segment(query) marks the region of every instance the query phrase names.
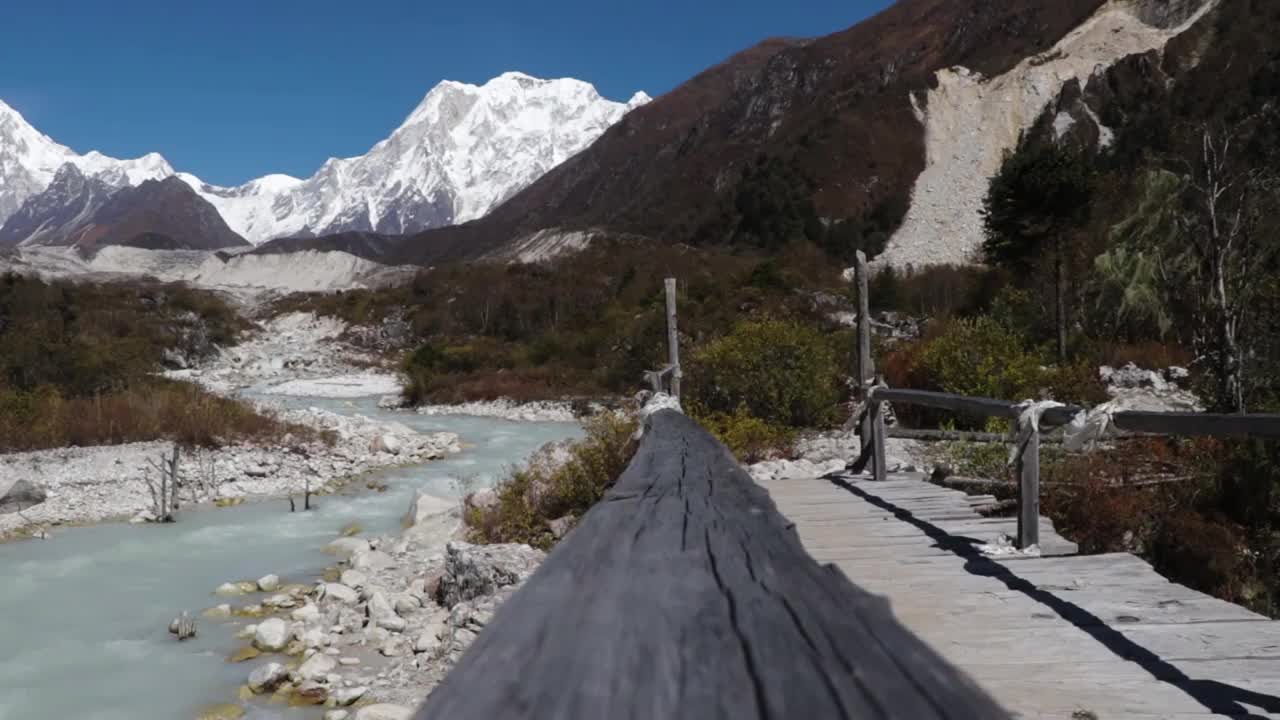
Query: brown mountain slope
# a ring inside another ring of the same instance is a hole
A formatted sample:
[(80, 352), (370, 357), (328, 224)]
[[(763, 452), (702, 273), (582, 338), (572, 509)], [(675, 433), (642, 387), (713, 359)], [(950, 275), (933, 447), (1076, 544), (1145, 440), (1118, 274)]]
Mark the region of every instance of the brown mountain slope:
[(126, 245), (154, 249), (178, 249), (209, 250), (250, 245), (243, 238), (230, 229), (213, 206), (194, 192), (187, 184), (177, 177), (170, 177), (160, 181), (150, 180), (140, 185), (119, 190), (87, 221), (68, 234), (66, 243), (86, 247), (108, 245)]
[[(824, 232), (815, 222), (847, 220), (882, 232), (901, 219), (914, 182), (924, 165), (923, 131), (912, 110), (908, 93), (927, 87), (935, 70), (959, 64), (992, 76), (1049, 47), (1096, 10), (1103, 0), (906, 0), (845, 31), (811, 41), (770, 40), (727, 60), (628, 116), (593, 144), (480, 221), (408, 237), (390, 260), (424, 263), (475, 257), (537, 230), (593, 228), (675, 242), (768, 244), (774, 236), (797, 229), (776, 226), (777, 217), (808, 223), (805, 233)], [(782, 208), (758, 207), (759, 202), (773, 202), (779, 187), (785, 196)]]

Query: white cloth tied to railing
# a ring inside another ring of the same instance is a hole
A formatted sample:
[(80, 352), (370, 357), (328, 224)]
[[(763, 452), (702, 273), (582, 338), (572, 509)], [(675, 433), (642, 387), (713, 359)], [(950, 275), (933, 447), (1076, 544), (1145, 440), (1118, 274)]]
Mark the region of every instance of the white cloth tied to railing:
[(1024, 451), (1033, 434), (1038, 434), (1040, 430), (1040, 421), (1045, 412), (1055, 408), (1066, 407), (1063, 403), (1049, 400), (1043, 401), (1026, 400), (1016, 406), (1019, 415), (1016, 426), (1013, 430), (1013, 443), (1007, 463), (1009, 466), (1013, 466)]
[[(1069, 424), (1064, 427), (1063, 447), (1069, 451), (1078, 452), (1090, 447), (1103, 437), (1112, 423), (1112, 414), (1117, 410), (1109, 403), (1098, 406), (1091, 411), (1082, 410), (1076, 413)], [(1018, 457), (1025, 448), (1032, 432), (1039, 432), (1041, 419), (1044, 413), (1051, 409), (1066, 406), (1056, 401), (1036, 401), (1028, 400), (1018, 404), (1019, 418), (1014, 437), (1015, 444), (1010, 455), (1009, 464), (1013, 465)]]

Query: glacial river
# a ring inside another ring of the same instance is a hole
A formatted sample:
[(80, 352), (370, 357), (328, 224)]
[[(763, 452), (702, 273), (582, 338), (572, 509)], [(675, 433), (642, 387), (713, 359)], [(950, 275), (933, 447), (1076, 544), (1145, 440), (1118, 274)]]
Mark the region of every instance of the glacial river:
[[(420, 487), (443, 497), (455, 497), (458, 477), (472, 478), (476, 488), (491, 484), (505, 468), (522, 461), (544, 443), (579, 434), (577, 426), (564, 423), (514, 423), (496, 419), (391, 413), (377, 409), (374, 398), (353, 401), (306, 398), (291, 402), (401, 422), (423, 432), (450, 431), (461, 435), (465, 451), (440, 461), (375, 473), (390, 486), (386, 493), (365, 492), (319, 498), (317, 511), (290, 514), (283, 499), (230, 508), (183, 511), (177, 524), (158, 526), (108, 524), (84, 528), (54, 529), (51, 540), (0, 544), (0, 720), (192, 720), (205, 705), (231, 701), (254, 663), (230, 664), (224, 658), (242, 644), (214, 621), (201, 619), (198, 638), (179, 644), (167, 631), (168, 622), (184, 609), (196, 613), (220, 602), (211, 592), (220, 583), (277, 573), (284, 582), (311, 582), (333, 560), (319, 550), (347, 524), (358, 521), (369, 535), (394, 530)], [(303, 711), (251, 708), (245, 718), (301, 718)]]

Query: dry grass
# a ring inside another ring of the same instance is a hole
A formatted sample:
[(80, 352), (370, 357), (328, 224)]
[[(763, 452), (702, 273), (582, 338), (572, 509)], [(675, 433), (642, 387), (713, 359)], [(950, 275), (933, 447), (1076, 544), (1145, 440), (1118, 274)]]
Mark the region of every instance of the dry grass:
[(548, 550), (557, 540), (550, 527), (551, 522), (561, 518), (578, 519), (600, 500), (626, 468), (635, 452), (636, 444), (632, 439), (638, 424), (634, 418), (614, 413), (605, 413), (586, 422), (586, 437), (571, 447), (568, 462), (555, 467), (536, 459), (524, 468), (513, 470), (496, 488), (497, 502), (488, 507), (477, 507), (468, 497), (464, 515), (470, 541), (482, 543), (523, 543)]
[(1162, 439), (1140, 439), (1047, 466), (1045, 510), (1060, 533), (1078, 543), (1083, 553), (1132, 552), (1150, 561), (1156, 570), (1172, 580), (1232, 602), (1241, 603), (1263, 613), (1273, 613), (1265, 569), (1255, 561), (1249, 529), (1222, 512), (1220, 476), (1225, 448), (1220, 442), (1209, 440), (1182, 441)]
[(164, 439), (195, 446), (214, 446), (243, 441), (274, 443), (328, 439), (310, 428), (284, 423), (272, 416), (260, 413), (244, 402), (212, 395), (191, 384), (155, 380), (125, 389), (88, 397), (65, 397), (50, 385), (31, 392), (0, 392), (0, 451), (23, 451), (69, 446), (107, 445)]

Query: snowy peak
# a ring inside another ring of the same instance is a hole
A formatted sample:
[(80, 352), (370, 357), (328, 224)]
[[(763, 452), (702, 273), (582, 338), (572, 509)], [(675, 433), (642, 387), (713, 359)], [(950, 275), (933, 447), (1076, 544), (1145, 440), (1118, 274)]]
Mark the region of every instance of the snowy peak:
[(397, 129), (363, 156), (330, 159), (307, 181), (273, 175), (233, 189), (207, 185), (192, 176), (182, 176), (194, 189), (215, 205), (235, 230), (256, 243), (279, 237), (324, 235), (353, 231), (405, 234), (476, 219), (594, 141), (628, 111), (650, 100), (639, 92), (626, 104), (603, 99), (591, 84), (572, 79), (545, 80), (510, 71), (479, 86), (447, 80), (432, 88)]
[(18, 210), (28, 198), (42, 191), (52, 183), (59, 170), (70, 163), (86, 176), (97, 179), (110, 186), (118, 188), (172, 175), (174, 170), (163, 157), (154, 152), (133, 160), (119, 160), (94, 151), (81, 155), (54, 141), (31, 126), (19, 112), (0, 100), (0, 225)]
[(130, 245), (163, 249), (216, 249), (245, 245), (245, 241), (229, 229), (213, 207), (180, 179), (172, 175), (162, 180), (147, 179), (135, 186), (114, 187), (98, 177), (84, 175), (75, 164), (69, 162), (60, 167), (48, 187), (24, 201), (22, 207), (0, 226), (0, 246), (75, 245), (86, 247), (105, 245)]
[[(50, 187), (60, 169), (69, 164), (104, 186), (119, 189), (176, 176), (215, 208), (233, 231), (255, 243), (286, 236), (304, 237), (352, 231), (406, 234), (478, 218), (587, 146), (632, 109), (650, 101), (643, 92), (620, 104), (601, 97), (592, 84), (572, 79), (543, 79), (509, 71), (479, 86), (447, 80), (435, 86), (394, 132), (362, 156), (329, 160), (309, 179), (271, 174), (234, 188), (212, 185), (189, 173), (178, 173), (160, 154), (152, 153), (130, 160), (115, 159), (95, 151), (80, 155), (38, 132), (15, 110), (0, 102), (0, 226), (23, 207), (23, 202)], [(41, 199), (37, 214), (69, 218), (86, 208), (82, 200), (53, 212), (47, 205), (68, 194), (59, 191)]]

